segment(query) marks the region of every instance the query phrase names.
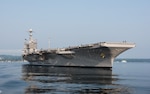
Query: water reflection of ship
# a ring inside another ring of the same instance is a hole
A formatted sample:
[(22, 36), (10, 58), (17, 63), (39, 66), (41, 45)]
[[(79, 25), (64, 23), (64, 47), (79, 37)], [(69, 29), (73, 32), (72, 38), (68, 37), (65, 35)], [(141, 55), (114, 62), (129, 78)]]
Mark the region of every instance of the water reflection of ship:
[[(85, 85), (92, 85), (96, 84), (100, 85), (98, 89), (94, 89), (94, 91), (96, 90), (96, 92), (101, 91), (103, 91), (102, 90), (100, 86), (107, 85), (112, 85), (113, 81), (117, 80), (113, 77), (112, 72), (113, 71), (105, 69), (97, 68), (88, 68), (64, 67), (57, 67), (38, 65), (33, 65), (27, 64), (22, 66), (22, 71), (23, 77), (22, 75), (23, 80), (27, 81), (28, 82), (32, 82), (32, 84), (28, 87), (26, 89), (26, 93), (35, 93), (56, 92), (54, 91), (62, 92), (66, 91), (75, 92), (82, 92), (83, 94), (84, 90), (86, 93), (87, 91), (92, 92), (93, 89), (88, 89), (87, 87), (91, 87), (90, 86), (86, 86), (84, 89), (83, 83)], [(62, 84), (64, 84), (63, 89), (57, 87)], [(72, 86), (65, 87), (66, 84), (72, 84)], [(80, 83), (80, 86), (76, 86), (75, 84), (77, 84), (79, 85)], [(74, 84), (75, 85), (75, 89), (74, 86)]]

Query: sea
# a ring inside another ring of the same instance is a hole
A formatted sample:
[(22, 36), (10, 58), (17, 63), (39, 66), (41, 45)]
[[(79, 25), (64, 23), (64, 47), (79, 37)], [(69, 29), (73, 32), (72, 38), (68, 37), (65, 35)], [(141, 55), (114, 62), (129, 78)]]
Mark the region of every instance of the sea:
[(69, 67), (57, 67), (49, 66), (35, 65), (31, 65), (27, 62), (0, 62), (0, 94), (150, 94), (150, 62), (146, 60), (142, 60), (142, 63), (140, 59), (139, 59), (135, 61), (131, 61), (125, 60), (123, 62), (119, 61), (115, 61), (112, 70), (97, 68), (89, 68)]

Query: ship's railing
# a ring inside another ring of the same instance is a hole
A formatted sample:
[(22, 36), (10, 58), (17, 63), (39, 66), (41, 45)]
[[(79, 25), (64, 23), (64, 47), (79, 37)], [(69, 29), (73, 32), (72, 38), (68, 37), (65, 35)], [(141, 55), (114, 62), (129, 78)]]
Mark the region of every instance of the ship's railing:
[(70, 46), (67, 48), (64, 49), (74, 49), (79, 48), (90, 47), (99, 46), (103, 46), (116, 47), (135, 47), (135, 43), (131, 43), (124, 41), (122, 42), (102, 42), (90, 44), (81, 45), (77, 46)]
[(135, 47), (135, 43), (131, 43), (124, 41), (122, 42), (102, 42), (100, 43), (102, 47), (103, 46), (114, 47)]
[(50, 49), (46, 49), (42, 50), (42, 49), (36, 51), (35, 53), (48, 52), (62, 51), (68, 51), (72, 49), (84, 48), (89, 47), (98, 47), (102, 46), (109, 47), (131, 47), (129, 48), (134, 47), (135, 47), (135, 44), (134, 43), (130, 43), (125, 41), (121, 42), (101, 42), (90, 44), (81, 45), (77, 46), (71, 46), (63, 48)]

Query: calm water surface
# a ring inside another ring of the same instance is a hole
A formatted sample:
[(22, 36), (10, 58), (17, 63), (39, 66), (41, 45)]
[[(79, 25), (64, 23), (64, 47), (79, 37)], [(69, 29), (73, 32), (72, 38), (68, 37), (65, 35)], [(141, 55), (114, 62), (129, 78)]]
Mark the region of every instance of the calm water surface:
[(118, 63), (114, 63), (114, 67), (113, 67), (112, 71), (110, 70), (95, 68), (67, 68), (63, 67), (41, 66), (35, 66), (23, 63), (22, 62), (18, 63), (14, 63), (0, 63), (0, 94), (53, 94), (104, 94), (150, 94), (150, 62), (138, 62)]

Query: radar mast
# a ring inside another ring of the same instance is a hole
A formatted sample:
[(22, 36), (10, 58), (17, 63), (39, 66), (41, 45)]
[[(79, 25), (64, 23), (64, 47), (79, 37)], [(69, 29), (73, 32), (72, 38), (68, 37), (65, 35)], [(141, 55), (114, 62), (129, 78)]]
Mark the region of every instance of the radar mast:
[(31, 40), (32, 39), (32, 35), (33, 31), (32, 29), (29, 29), (29, 39)]

